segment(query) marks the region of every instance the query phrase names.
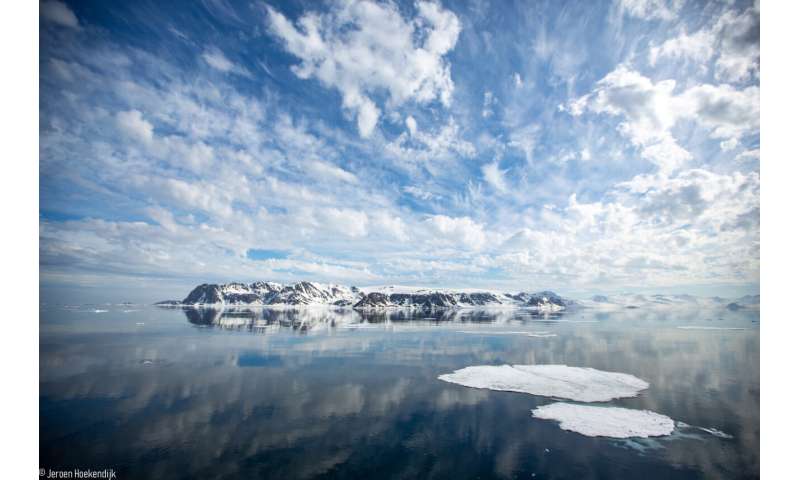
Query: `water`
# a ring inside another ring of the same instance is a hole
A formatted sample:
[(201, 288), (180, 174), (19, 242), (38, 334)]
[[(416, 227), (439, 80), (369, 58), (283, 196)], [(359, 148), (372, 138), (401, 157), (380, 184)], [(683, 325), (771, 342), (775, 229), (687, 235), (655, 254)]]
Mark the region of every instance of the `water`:
[[(759, 471), (759, 312), (711, 310), (588, 312), (543, 317), (520, 311), (425, 314), (403, 313), (364, 315), (351, 311), (189, 311), (125, 305), (72, 307), (44, 306), (40, 314), (40, 467), (58, 470), (115, 468), (118, 478), (515, 478), (560, 479), (758, 478)], [(472, 389), (439, 381), (436, 376), (471, 364), (566, 364), (634, 374), (652, 385), (637, 398), (615, 400), (608, 405), (652, 410), (692, 426), (718, 430), (733, 437), (726, 439), (696, 428), (682, 426), (670, 437), (633, 440), (591, 438), (559, 429), (556, 423), (531, 418), (530, 410), (554, 400), (523, 394)], [(550, 332), (557, 336), (529, 337), (517, 332), (529, 332)], [(715, 327), (711, 329), (680, 329), (685, 326)]]

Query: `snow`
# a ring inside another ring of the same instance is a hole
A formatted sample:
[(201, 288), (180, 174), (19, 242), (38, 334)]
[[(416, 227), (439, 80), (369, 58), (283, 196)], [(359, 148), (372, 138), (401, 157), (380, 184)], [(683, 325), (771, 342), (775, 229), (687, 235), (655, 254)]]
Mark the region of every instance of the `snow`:
[(663, 436), (670, 435), (675, 427), (674, 421), (667, 416), (646, 410), (639, 410), (616, 407), (578, 405), (560, 402), (539, 407), (531, 411), (534, 418), (557, 421), (561, 429), (592, 437), (601, 437), (622, 438)]
[(449, 374), (439, 375), (439, 380), (474, 388), (527, 393), (534, 395), (567, 399), (578, 401), (593, 402), (609, 401), (616, 398), (635, 397), (640, 391), (649, 387), (648, 383), (634, 376), (622, 373), (608, 372), (591, 368), (572, 367), (564, 365), (502, 365), (498, 366), (472, 366), (461, 369)]

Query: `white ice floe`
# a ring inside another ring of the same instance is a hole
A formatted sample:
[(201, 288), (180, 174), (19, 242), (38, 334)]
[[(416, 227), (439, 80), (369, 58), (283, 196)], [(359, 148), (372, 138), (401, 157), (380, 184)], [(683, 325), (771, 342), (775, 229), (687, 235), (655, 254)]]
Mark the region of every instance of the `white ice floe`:
[(564, 365), (503, 365), (499, 366), (471, 366), (437, 377), (441, 380), (469, 387), (525, 393), (542, 396), (589, 402), (601, 402), (624, 397), (635, 397), (640, 391), (649, 387), (648, 383), (634, 376), (622, 373), (609, 372), (588, 368), (572, 367)]
[(717, 429), (709, 427), (710, 428), (700, 427), (695, 427), (716, 437), (728, 439), (732, 439), (734, 437), (733, 436), (726, 433)]
[(616, 407), (589, 406), (564, 403), (556, 403), (540, 407), (531, 411), (534, 418), (557, 421), (561, 429), (579, 433), (586, 436), (620, 438), (664, 436), (672, 433), (675, 427), (675, 423), (671, 418), (654, 412)]
[(469, 330), (460, 330), (455, 333), (471, 334), (486, 335), (527, 335), (533, 332), (521, 331), (503, 331)]
[(726, 439), (733, 439), (733, 436), (715, 428), (711, 427), (703, 427), (691, 425), (680, 421), (679, 420), (676, 424), (678, 428), (686, 430), (689, 429), (693, 429), (702, 431), (716, 437)]
[(533, 332), (535, 333), (530, 333), (526, 336), (531, 337), (541, 338), (556, 337), (557, 335), (558, 334), (548, 333), (537, 333)]
[(745, 328), (737, 327), (724, 327), (702, 326), (678, 326), (677, 329), (694, 330), (745, 330)]

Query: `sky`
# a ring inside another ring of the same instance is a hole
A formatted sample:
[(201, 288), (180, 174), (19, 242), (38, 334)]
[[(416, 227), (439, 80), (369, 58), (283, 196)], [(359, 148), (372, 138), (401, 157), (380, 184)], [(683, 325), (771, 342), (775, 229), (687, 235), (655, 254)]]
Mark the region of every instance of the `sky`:
[(570, 295), (629, 292), (733, 296), (758, 293), (760, 260), (760, 8), (758, 2), (659, 0), (492, 2), (486, 0), (395, 2), (391, 1), (279, 2), (247, 1), (124, 2), (48, 0), (40, 3), (40, 244), (40, 287), (45, 299), (75, 296), (148, 299), (180, 298), (197, 283), (268, 280), (283, 282), (307, 280), (355, 285), (392, 284), (527, 291), (547, 289)]

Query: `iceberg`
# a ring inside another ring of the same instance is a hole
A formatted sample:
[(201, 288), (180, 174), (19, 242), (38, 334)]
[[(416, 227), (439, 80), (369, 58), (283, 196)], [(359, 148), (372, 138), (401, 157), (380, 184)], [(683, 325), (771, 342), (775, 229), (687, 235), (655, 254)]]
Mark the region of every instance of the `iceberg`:
[(663, 436), (670, 435), (675, 427), (674, 421), (669, 417), (651, 411), (612, 407), (577, 405), (559, 402), (536, 408), (531, 411), (534, 418), (557, 421), (561, 429), (578, 433), (586, 436), (595, 437), (625, 438)]
[(564, 365), (510, 365), (486, 366), (472, 366), (457, 370), (452, 373), (440, 375), (438, 378), (443, 381), (469, 387), (503, 391), (507, 391), (586, 402), (602, 402), (625, 397), (635, 397), (641, 391), (649, 387), (647, 382), (629, 374), (597, 370), (592, 368), (572, 367)]

